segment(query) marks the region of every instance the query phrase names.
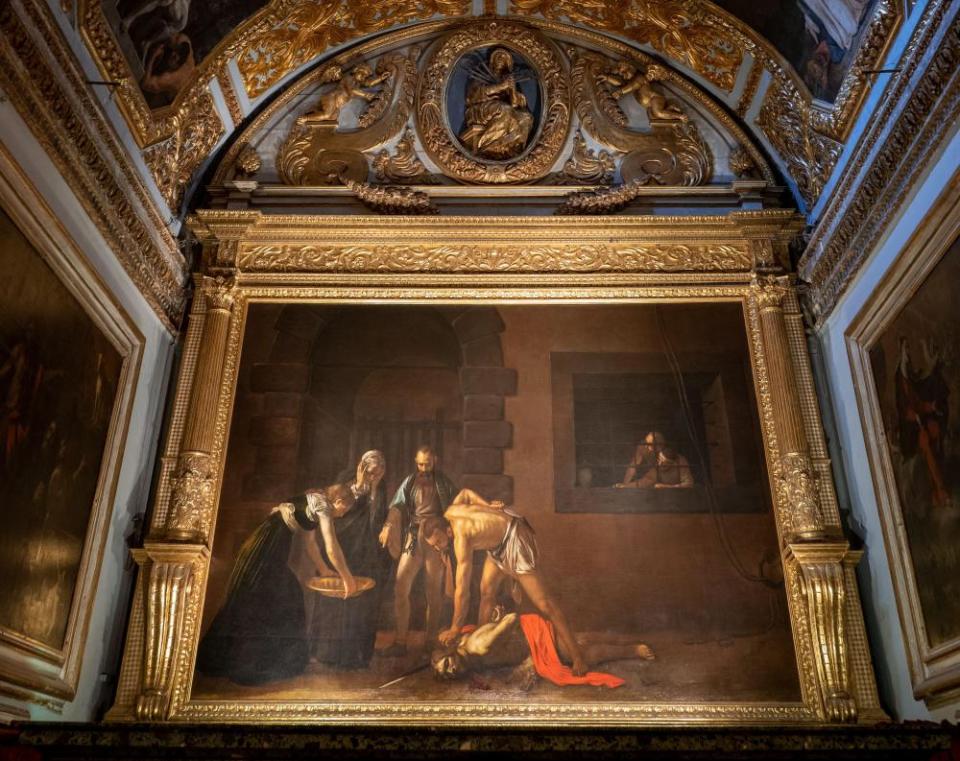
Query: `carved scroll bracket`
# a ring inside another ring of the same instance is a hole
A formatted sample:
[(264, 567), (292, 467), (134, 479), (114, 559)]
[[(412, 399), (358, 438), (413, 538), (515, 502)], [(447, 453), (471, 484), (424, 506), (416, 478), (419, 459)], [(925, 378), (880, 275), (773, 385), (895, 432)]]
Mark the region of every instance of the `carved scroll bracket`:
[(810, 637), (812, 641), (823, 708), (824, 718), (831, 722), (855, 722), (859, 711), (851, 687), (848, 635), (845, 618), (845, 592), (844, 562), (850, 548), (846, 541), (829, 542), (805, 542), (788, 544), (784, 553), (784, 564), (793, 564), (799, 571), (800, 585), (807, 611)]
[[(653, 182), (668, 185), (696, 186), (709, 183), (712, 174), (712, 157), (696, 126), (678, 103), (665, 97), (659, 89), (661, 81), (668, 77), (666, 70), (656, 65), (648, 66), (645, 74), (640, 74), (632, 64), (624, 61), (616, 62), (596, 53), (571, 49), (569, 53), (573, 62), (571, 73), (572, 90), (578, 113), (585, 130), (605, 145), (627, 154), (621, 165), (621, 174), (625, 183), (636, 181), (646, 184)], [(634, 93), (637, 100), (646, 110), (650, 121), (650, 131), (641, 132), (630, 128), (617, 100)]]
[(200, 297), (205, 300), (205, 314), (180, 453), (171, 483), (171, 499), (163, 534), (167, 540), (204, 543), (210, 533), (216, 486), (217, 463), (213, 455), (216, 413), (222, 378), (226, 345), (233, 308), (235, 283), (232, 279), (203, 277), (200, 281)]
[(140, 567), (142, 576), (144, 613), (144, 645), (140, 689), (134, 707), (136, 719), (143, 721), (160, 721), (170, 718), (172, 684), (181, 650), (183, 629), (197, 564), (208, 562), (208, 548), (202, 544), (166, 544), (147, 541), (143, 549), (134, 550), (134, 558)]

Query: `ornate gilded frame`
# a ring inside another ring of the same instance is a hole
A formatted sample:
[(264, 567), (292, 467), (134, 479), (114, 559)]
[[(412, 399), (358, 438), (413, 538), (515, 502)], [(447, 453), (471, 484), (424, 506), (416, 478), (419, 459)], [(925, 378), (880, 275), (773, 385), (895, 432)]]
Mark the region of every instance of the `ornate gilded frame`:
[[(55, 711), (61, 710), (64, 702), (73, 698), (77, 690), (85, 647), (133, 404), (145, 338), (93, 269), (6, 148), (0, 144), (0, 205), (40, 254), (46, 263), (124, 358), (95, 494), (82, 550), (78, 575), (62, 648), (54, 648), (0, 626), (0, 714), (29, 718), (19, 703), (41, 705)], [(5, 697), (15, 702), (6, 704)]]
[[(140, 568), (112, 720), (137, 720), (407, 724), (634, 725), (669, 722), (721, 724), (874, 721), (884, 717), (877, 699), (854, 574), (859, 555), (843, 538), (807, 355), (803, 325), (791, 279), (780, 271), (788, 243), (802, 227), (802, 218), (789, 211), (736, 212), (713, 217), (530, 218), (404, 218), (264, 215), (258, 211), (199, 211), (190, 224), (205, 246), (205, 268), (200, 274), (147, 543), (134, 553)], [(345, 303), (358, 302), (461, 302), (465, 303), (728, 301), (742, 303), (784, 567), (802, 696), (796, 703), (514, 705), (239, 701), (194, 699), (190, 694), (226, 445), (248, 305), (255, 302)]]
[(960, 175), (959, 171), (952, 179), (938, 202), (917, 227), (917, 231), (905, 246), (879, 286), (846, 331), (846, 342), (871, 471), (910, 669), (914, 695), (932, 707), (955, 700), (960, 693), (960, 636), (931, 648), (927, 635), (892, 462), (889, 454), (869, 353), (877, 340), (923, 283), (953, 243), (960, 238)]

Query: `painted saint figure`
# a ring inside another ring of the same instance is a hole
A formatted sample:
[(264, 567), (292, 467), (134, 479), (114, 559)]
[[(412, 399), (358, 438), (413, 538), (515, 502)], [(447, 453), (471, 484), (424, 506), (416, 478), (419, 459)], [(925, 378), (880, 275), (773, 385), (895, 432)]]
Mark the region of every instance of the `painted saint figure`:
[[(287, 563), (294, 534), (320, 529), (324, 540), (326, 555), (343, 582), (345, 598), (355, 594), (358, 585), (341, 549), (334, 526), (334, 520), (348, 512), (356, 501), (353, 492), (346, 485), (333, 485), (322, 491), (313, 491), (278, 505), (241, 547), (230, 578), (226, 599), (200, 644), (196, 669), (208, 675), (226, 677), (239, 684), (260, 684), (296, 676), (304, 671), (309, 660), (303, 589)], [(316, 543), (310, 541), (305, 543), (318, 572), (322, 575), (329, 571)]]
[(939, 353), (930, 351), (929, 343), (924, 341), (923, 346), (927, 362), (927, 370), (925, 374), (916, 370), (910, 355), (907, 339), (901, 336), (899, 344), (900, 354), (896, 369), (896, 399), (899, 421), (899, 448), (905, 458), (912, 458), (919, 454), (928, 474), (932, 502), (936, 507), (949, 504), (950, 496), (946, 475), (944, 448), (944, 439), (948, 429), (950, 388), (943, 375), (943, 364)]
[(495, 160), (505, 160), (517, 157), (526, 147), (535, 120), (528, 107), (527, 100), (518, 87), (513, 73), (514, 57), (504, 48), (497, 48), (489, 55), (489, 68), (472, 73), (473, 80), (467, 89), (465, 104), (465, 128), (459, 133), (459, 139), (475, 156)]
[[(572, 657), (562, 646), (558, 648), (551, 625), (541, 615), (509, 613), (501, 616), (498, 612), (493, 621), (474, 628), (468, 626), (450, 647), (436, 652), (430, 661), (436, 676), (441, 679), (452, 680), (464, 678), (469, 674), (502, 667), (514, 667), (510, 681), (519, 682), (520, 689), (530, 689), (539, 675), (559, 686), (582, 683), (613, 688), (623, 684), (623, 680), (610, 674), (592, 672), (577, 678), (562, 663)], [(586, 659), (592, 664), (631, 659), (653, 660), (654, 655), (651, 649), (631, 636), (595, 632), (578, 634), (576, 638)]]
[(474, 552), (487, 551), (480, 587), (479, 625), (492, 621), (498, 593), (503, 582), (509, 578), (516, 582), (534, 605), (556, 628), (556, 637), (560, 647), (569, 655), (573, 676), (583, 676), (587, 670), (586, 660), (562, 610), (547, 589), (539, 569), (539, 551), (533, 529), (525, 518), (499, 501), (488, 502), (470, 489), (463, 489), (442, 516), (448, 525), (444, 528), (441, 521), (431, 521), (426, 541), (440, 552), (445, 553), (452, 539), (457, 564), (453, 619), (450, 627), (440, 635), (441, 643), (448, 646), (459, 637), (465, 624), (469, 606)]
[(32, 423), (32, 416), (44, 376), (44, 365), (38, 360), (33, 334), (33, 327), (28, 325), (23, 335), (15, 340), (0, 368), (0, 399), (3, 405), (0, 415), (0, 465), (12, 466), (21, 446), (27, 441)]
[(454, 500), (456, 486), (437, 466), (438, 459), (431, 446), (425, 445), (418, 449), (415, 458), (417, 471), (404, 479), (391, 502), (389, 515), (380, 536), (381, 545), (388, 547), (392, 544), (401, 546), (395, 586), (395, 607), (396, 629), (393, 643), (384, 651), (384, 655), (391, 657), (406, 655), (410, 616), (410, 596), (413, 585), (421, 570), (425, 570), (425, 582), (427, 602), (426, 643), (434, 640), (440, 629), (440, 618), (443, 602), (443, 585), (445, 570), (441, 557), (424, 544), (424, 529), (427, 519), (442, 516), (444, 509)]
[(666, 439), (662, 433), (653, 431), (647, 434), (642, 442), (636, 446), (634, 457), (627, 469), (621, 482), (614, 484), (614, 488), (691, 488), (695, 484), (688, 460), (671, 447), (667, 446)]

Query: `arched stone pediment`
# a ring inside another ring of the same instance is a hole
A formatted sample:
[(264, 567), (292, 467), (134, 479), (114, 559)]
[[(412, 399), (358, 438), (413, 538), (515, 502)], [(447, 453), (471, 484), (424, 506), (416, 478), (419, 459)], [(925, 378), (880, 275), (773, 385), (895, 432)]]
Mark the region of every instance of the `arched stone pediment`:
[(349, 48), (287, 85), (237, 137), (212, 177), (211, 190), (216, 197), (237, 188), (269, 188), (274, 198), (284, 194), (280, 186), (309, 188), (312, 194), (330, 193), (322, 188), (348, 188), (379, 211), (384, 205), (361, 194), (383, 186), (418, 187), (398, 195), (393, 211), (424, 212), (434, 208), (428, 198), (456, 186), (472, 186), (476, 194), (522, 184), (533, 197), (539, 188), (570, 188), (552, 195), (566, 198), (568, 212), (613, 211), (644, 191), (666, 187), (728, 187), (737, 180), (753, 179), (773, 186), (777, 179), (760, 150), (720, 103), (701, 88), (655, 58), (605, 36), (550, 22), (523, 22), (500, 19), (462, 23), (434, 22), (410, 27)]
[[(814, 204), (839, 156), (843, 142), (871, 81), (863, 72), (877, 65), (903, 15), (901, 0), (875, 0), (859, 23), (856, 46), (849, 47), (849, 68), (831, 102), (817, 100), (807, 85), (809, 71), (800, 73), (766, 37), (735, 14), (737, 3), (696, 0), (635, 0), (586, 4), (561, 0), (425, 0), (316, 2), (312, 0), (275, 0), (258, 8), (257, 1), (244, 6), (252, 15), (239, 21), (208, 50), (196, 49), (203, 58), (177, 70), (181, 80), (168, 88), (169, 104), (152, 109), (143, 90), (145, 56), (136, 66), (112, 0), (81, 0), (80, 24), (104, 78), (117, 84), (117, 99), (164, 197), (175, 210), (180, 207), (185, 190), (221, 144), (250, 115), (323, 57), (371, 37), (436, 19), (461, 20), (480, 15), (503, 14), (498, 18), (558, 22), (614, 36), (639, 52), (656, 55), (740, 117), (781, 167), (801, 206)], [(162, 89), (154, 76), (153, 89)]]

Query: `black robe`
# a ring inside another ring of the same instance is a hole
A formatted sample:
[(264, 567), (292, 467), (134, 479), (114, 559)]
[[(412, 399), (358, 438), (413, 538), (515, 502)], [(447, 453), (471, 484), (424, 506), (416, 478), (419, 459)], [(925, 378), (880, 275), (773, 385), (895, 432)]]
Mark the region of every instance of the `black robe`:
[[(336, 536), (350, 571), (354, 576), (372, 577), (376, 587), (347, 600), (316, 595), (310, 633), (316, 660), (339, 669), (357, 669), (367, 667), (373, 654), (384, 588), (389, 579), (391, 564), (388, 552), (380, 547), (378, 537), (387, 516), (387, 497), (385, 483), (380, 481), (375, 501), (368, 495), (361, 495), (351, 509), (335, 521)], [(328, 565), (332, 566), (321, 543), (321, 551)]]
[[(230, 580), (226, 600), (200, 644), (196, 670), (208, 675), (226, 677), (239, 684), (254, 685), (293, 677), (305, 671), (309, 658), (303, 589), (288, 563), (293, 533), (278, 511), (274, 512), (245, 541), (238, 555)], [(303, 530), (314, 530), (318, 524), (305, 515), (306, 498), (302, 495), (293, 499), (295, 519)]]

